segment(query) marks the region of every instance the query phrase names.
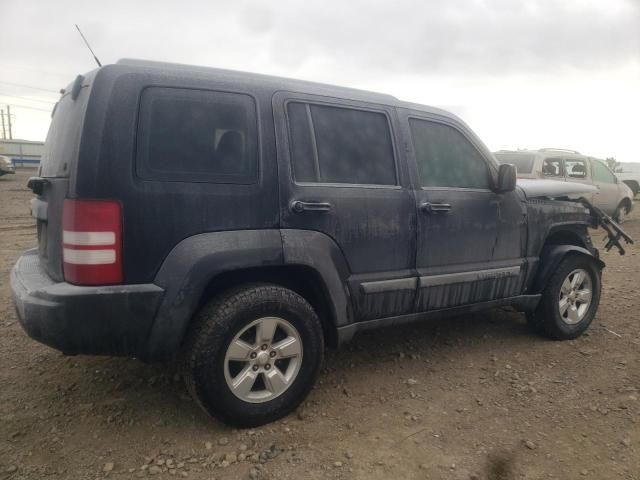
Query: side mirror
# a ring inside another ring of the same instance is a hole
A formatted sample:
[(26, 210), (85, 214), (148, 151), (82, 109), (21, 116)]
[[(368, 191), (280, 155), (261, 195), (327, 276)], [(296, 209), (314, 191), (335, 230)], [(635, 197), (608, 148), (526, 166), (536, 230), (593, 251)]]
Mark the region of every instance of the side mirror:
[(510, 192), (514, 190), (516, 185), (516, 180), (517, 174), (515, 165), (509, 164), (501, 164), (499, 167), (496, 189), (497, 193), (503, 193)]

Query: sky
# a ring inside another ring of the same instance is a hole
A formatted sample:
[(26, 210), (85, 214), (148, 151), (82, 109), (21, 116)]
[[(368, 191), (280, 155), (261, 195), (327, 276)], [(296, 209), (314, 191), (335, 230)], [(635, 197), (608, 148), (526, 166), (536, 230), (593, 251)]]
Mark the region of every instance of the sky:
[(388, 93), (400, 99), (444, 108), (462, 117), (491, 150), (554, 147), (574, 149), (600, 158), (613, 157), (622, 162), (640, 162), (640, 0), (397, 0), (384, 2), (359, 0), (199, 1), (131, 0), (92, 1), (0, 0), (0, 29), (3, 47), (0, 51), (0, 105), (11, 104), (15, 138), (44, 140), (57, 93), (78, 74), (94, 69), (96, 64), (73, 26), (78, 23), (104, 65), (122, 58), (140, 58), (209, 66), (292, 77)]

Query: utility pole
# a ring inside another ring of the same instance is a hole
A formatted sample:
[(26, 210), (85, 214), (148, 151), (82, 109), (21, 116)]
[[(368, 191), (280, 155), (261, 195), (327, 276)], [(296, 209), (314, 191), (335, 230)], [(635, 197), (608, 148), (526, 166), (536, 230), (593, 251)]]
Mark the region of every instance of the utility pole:
[(11, 116), (10, 109), (10, 105), (7, 105), (7, 118), (9, 135), (9, 139), (11, 140), (13, 139), (12, 132)]
[(0, 116), (2, 125), (3, 139), (6, 139), (6, 132), (4, 116), (4, 110), (2, 109), (0, 109)]

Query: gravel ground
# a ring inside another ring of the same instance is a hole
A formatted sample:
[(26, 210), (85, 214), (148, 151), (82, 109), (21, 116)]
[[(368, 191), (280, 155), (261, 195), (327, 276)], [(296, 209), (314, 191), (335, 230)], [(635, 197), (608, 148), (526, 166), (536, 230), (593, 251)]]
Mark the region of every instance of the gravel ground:
[[(254, 430), (233, 430), (209, 418), (189, 399), (173, 364), (148, 365), (133, 359), (65, 356), (28, 338), (19, 325), (9, 293), (8, 274), (19, 253), (35, 244), (35, 225), (28, 213), (29, 193), (24, 186), (31, 171), (0, 178), (0, 471), (0, 480), (37, 479), (147, 478), (238, 479), (312, 478), (355, 479), (502, 479), (515, 478), (540, 479), (640, 479), (640, 339), (639, 312), (640, 256), (636, 245), (623, 258), (614, 252), (602, 254), (606, 264), (602, 302), (597, 318), (587, 334), (575, 341), (553, 343), (528, 332), (522, 314), (501, 310), (364, 334), (340, 351), (328, 351), (320, 380), (302, 409), (283, 420)], [(625, 228), (640, 240), (640, 214), (636, 210)], [(596, 231), (594, 242), (601, 245), (602, 234)]]

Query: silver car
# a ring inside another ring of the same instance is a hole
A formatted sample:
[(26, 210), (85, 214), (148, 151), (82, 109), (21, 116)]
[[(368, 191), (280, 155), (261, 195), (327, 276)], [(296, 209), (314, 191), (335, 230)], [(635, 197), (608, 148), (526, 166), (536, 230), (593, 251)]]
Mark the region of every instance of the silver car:
[(0, 176), (2, 176), (6, 174), (11, 174), (15, 173), (15, 168), (10, 158), (6, 156), (0, 155)]
[(525, 150), (509, 151), (503, 150), (493, 153), (500, 163), (515, 164), (518, 178), (543, 179), (550, 179), (590, 184), (595, 186), (598, 190), (594, 193), (584, 195), (588, 200), (619, 222), (623, 221), (633, 208), (633, 193), (628, 186), (620, 180), (615, 175), (602, 160), (584, 155), (572, 150), (546, 148), (538, 150)]

